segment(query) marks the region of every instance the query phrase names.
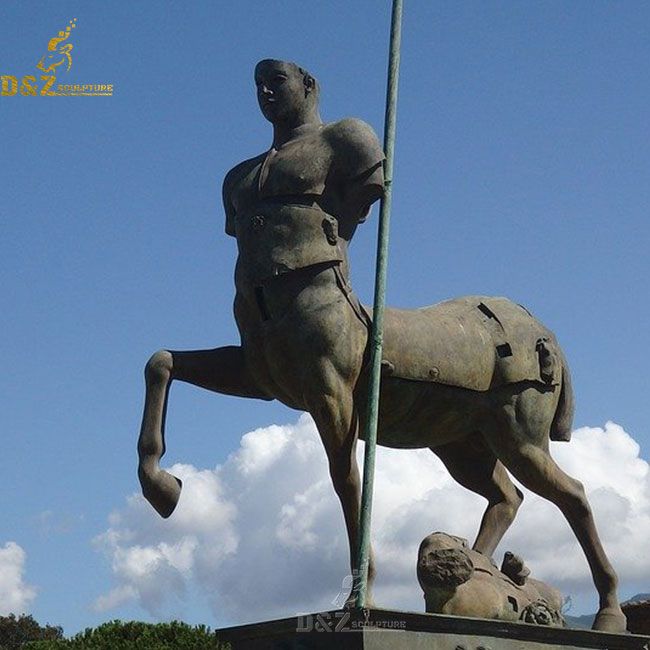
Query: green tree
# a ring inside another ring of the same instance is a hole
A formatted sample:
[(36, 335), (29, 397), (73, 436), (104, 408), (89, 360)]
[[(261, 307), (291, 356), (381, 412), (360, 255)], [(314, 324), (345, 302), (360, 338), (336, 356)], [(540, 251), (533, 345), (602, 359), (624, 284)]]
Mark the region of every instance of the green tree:
[(181, 622), (153, 624), (138, 622), (124, 622), (117, 620), (102, 625), (96, 628), (89, 628), (69, 639), (32, 642), (24, 650), (205, 650), (229, 650), (230, 646), (219, 643), (211, 629), (202, 625), (193, 627)]
[(61, 627), (47, 625), (43, 627), (38, 624), (31, 615), (23, 615), (16, 617), (13, 613), (6, 616), (0, 616), (0, 650), (16, 650), (21, 648), (28, 642), (41, 640), (52, 641), (63, 638), (63, 631)]

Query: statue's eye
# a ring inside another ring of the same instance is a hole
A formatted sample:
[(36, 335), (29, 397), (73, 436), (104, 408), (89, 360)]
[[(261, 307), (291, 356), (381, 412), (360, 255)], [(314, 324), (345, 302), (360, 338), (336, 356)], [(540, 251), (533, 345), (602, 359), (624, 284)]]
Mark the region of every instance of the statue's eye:
[(286, 75), (280, 74), (276, 75), (275, 75), (273, 79), (278, 85), (283, 83), (285, 82), (287, 78)]

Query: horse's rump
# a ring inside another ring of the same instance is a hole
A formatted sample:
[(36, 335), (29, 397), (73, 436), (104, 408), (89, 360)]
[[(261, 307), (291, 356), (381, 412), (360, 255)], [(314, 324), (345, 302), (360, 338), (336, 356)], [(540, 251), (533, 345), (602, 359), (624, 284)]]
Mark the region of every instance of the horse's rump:
[(562, 354), (553, 333), (542, 325), (523, 307), (501, 297), (468, 296), (439, 303), (435, 305), (414, 310), (386, 309), (384, 326), (383, 355), (384, 372), (399, 378), (439, 383), (479, 391), (522, 381), (536, 381), (548, 386), (559, 384), (562, 376)]

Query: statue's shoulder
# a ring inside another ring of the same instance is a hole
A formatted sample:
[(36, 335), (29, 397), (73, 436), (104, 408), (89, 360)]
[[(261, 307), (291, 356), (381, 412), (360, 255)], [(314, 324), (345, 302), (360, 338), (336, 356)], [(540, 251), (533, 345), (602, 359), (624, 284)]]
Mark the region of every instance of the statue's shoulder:
[(342, 170), (353, 177), (370, 169), (375, 168), (380, 165), (384, 158), (384, 154), (376, 134), (371, 126), (359, 118), (345, 118), (339, 121), (327, 124), (322, 133), (332, 148)]
[(236, 183), (247, 175), (258, 165), (264, 160), (267, 152), (265, 152), (256, 156), (241, 162), (236, 165), (228, 171), (224, 178), (223, 185), (223, 189), (224, 195), (228, 195)]
[(377, 149), (381, 150), (377, 136), (371, 126), (359, 118), (348, 117), (341, 120), (327, 124), (324, 129), (323, 134), (331, 144), (336, 147), (344, 147), (352, 149)]

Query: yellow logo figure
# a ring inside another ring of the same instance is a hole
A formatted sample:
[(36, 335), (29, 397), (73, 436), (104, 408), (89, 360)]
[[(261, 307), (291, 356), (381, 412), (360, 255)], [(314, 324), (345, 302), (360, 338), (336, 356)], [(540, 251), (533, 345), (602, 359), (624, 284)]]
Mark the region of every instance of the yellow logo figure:
[(0, 74), (0, 97), (18, 96), (113, 96), (113, 84), (99, 83), (77, 83), (57, 84), (57, 74), (64, 72), (69, 72), (72, 66), (72, 55), (73, 45), (68, 41), (77, 25), (77, 18), (73, 18), (65, 28), (49, 40), (46, 53), (42, 56), (36, 65), (41, 74), (18, 77), (13, 75), (5, 74)]
[(76, 26), (76, 18), (71, 21), (64, 31), (59, 31), (57, 35), (49, 40), (47, 51), (39, 61), (36, 67), (43, 72), (57, 74), (56, 68), (67, 62), (67, 66), (66, 71), (69, 71), (72, 65), (72, 61), (71, 52), (74, 46), (70, 43), (60, 45), (69, 38), (73, 30)]

